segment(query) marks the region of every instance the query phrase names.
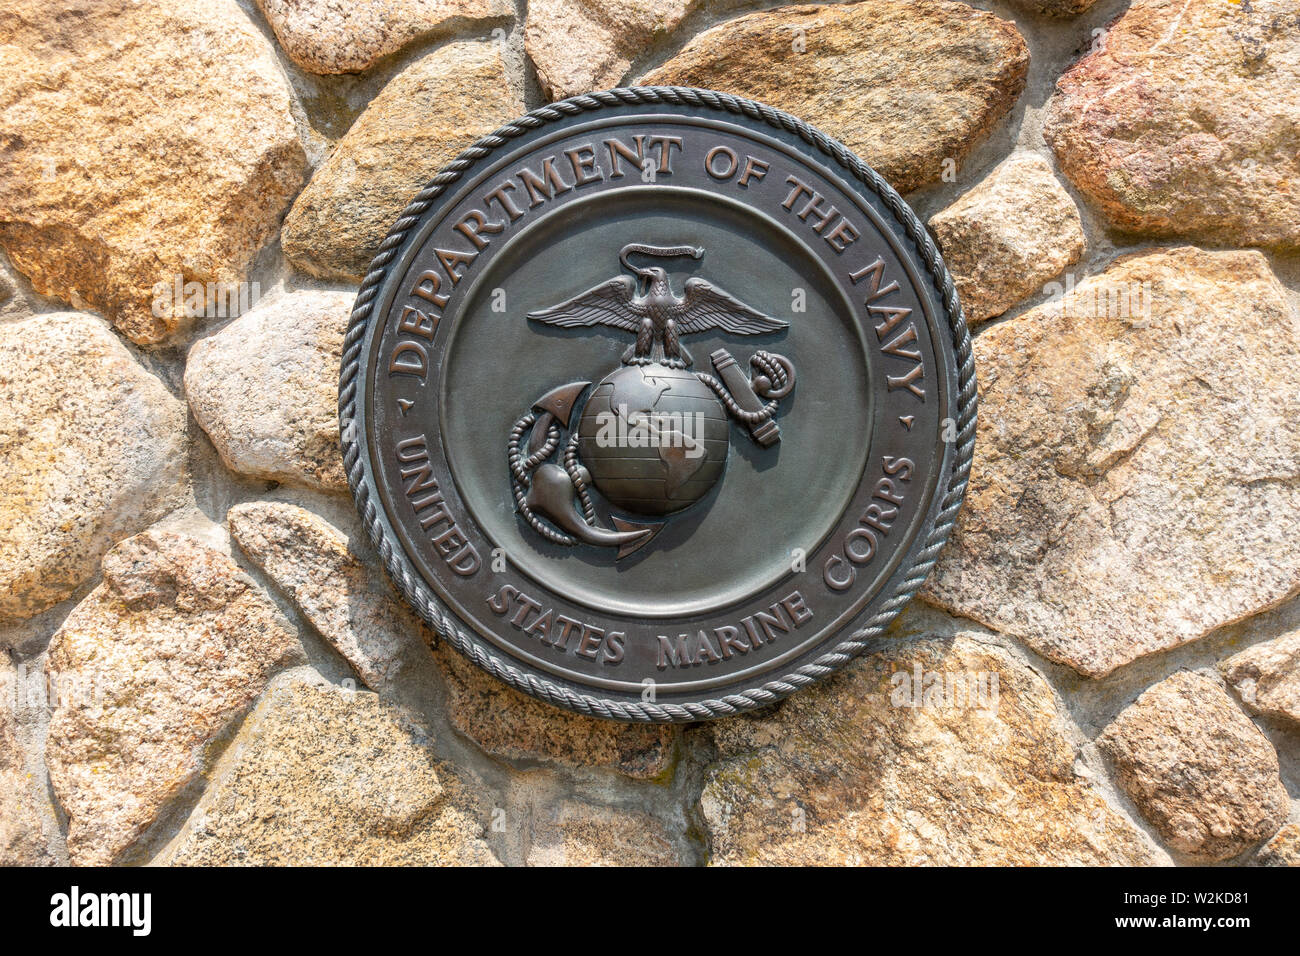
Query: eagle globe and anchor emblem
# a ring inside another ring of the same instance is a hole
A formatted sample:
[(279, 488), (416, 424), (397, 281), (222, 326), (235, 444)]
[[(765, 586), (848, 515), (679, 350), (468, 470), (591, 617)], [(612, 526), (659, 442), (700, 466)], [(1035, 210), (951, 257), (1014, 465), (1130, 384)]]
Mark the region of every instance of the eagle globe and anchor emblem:
[[(794, 365), (782, 355), (759, 349), (750, 357), (751, 377), (725, 348), (709, 356), (715, 374), (692, 370), (693, 358), (680, 341), (684, 336), (717, 330), (740, 336), (780, 332), (788, 323), (759, 311), (701, 277), (687, 278), (681, 296), (676, 295), (664, 267), (637, 264), (632, 257), (703, 259), (706, 250), (695, 245), (658, 246), (632, 242), (621, 249), (618, 260), (631, 275), (619, 275), (550, 308), (528, 313), (529, 320), (563, 328), (604, 327), (636, 335), (635, 342), (624, 351), (621, 365), (593, 386), (588, 380), (566, 383), (542, 395), (515, 424), (508, 443), (508, 459), (517, 511), (540, 537), (560, 545), (614, 547), (620, 560), (651, 542), (669, 517), (699, 502), (721, 478), (730, 448), (730, 419), (741, 423), (760, 446), (769, 447), (780, 441), (780, 429), (774, 419), (781, 400), (795, 388)], [(619, 514), (611, 513), (612, 528), (600, 525), (592, 495), (593, 486)]]
[[(494, 678), (541, 701), (597, 718), (637, 722), (694, 722), (762, 708), (829, 676), (872, 645), (921, 585), (952, 529), (968, 481), (977, 419), (974, 358), (952, 279), (925, 227), (886, 182), (842, 145), (795, 116), (717, 91), (657, 86), (604, 91), (540, 107), (479, 140), (430, 180), (393, 225), (359, 290), (340, 365), (339, 414), (343, 460), (361, 517), (397, 589), (444, 642)], [(634, 173), (648, 161), (658, 175), (650, 181)]]

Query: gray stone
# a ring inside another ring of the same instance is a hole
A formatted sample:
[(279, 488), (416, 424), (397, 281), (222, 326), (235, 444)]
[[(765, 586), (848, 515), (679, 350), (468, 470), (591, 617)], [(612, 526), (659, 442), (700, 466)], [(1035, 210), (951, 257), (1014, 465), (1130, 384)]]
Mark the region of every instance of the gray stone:
[(1053, 691), (1035, 671), (981, 635), (945, 626), (943, 634), (915, 624), (909, 615), (894, 628), (893, 637), (831, 679), (792, 696), (770, 715), (723, 720), (708, 726), (720, 755), (707, 770), (700, 806), (708, 830), (714, 865), (1135, 865), (1157, 860), (1133, 824), (1110, 806), (1093, 782), (1075, 771), (1076, 751)]
[(686, 16), (702, 6), (702, 0), (530, 0), (525, 28), (525, 48), (536, 70), (540, 86), (553, 100), (619, 86), (636, 58), (649, 43), (671, 33)]
[(1277, 755), (1269, 741), (1238, 708), (1216, 680), (1203, 674), (1181, 671), (1147, 690), (1109, 725), (1099, 739), (1099, 745), (1115, 765), (1118, 782), (1164, 840), (1175, 850), (1207, 861), (1232, 857), (1274, 833), (1286, 817), (1289, 800), (1280, 776)]
[(95, 572), (100, 558), (114, 542), (149, 525), (181, 493), (187, 437), (185, 407), (136, 360), (102, 320), (81, 313), (56, 313), (0, 324), (0, 489), (0, 622), (27, 618), (67, 598)]
[(486, 23), (511, 17), (515, 9), (509, 0), (349, 0), (345, 4), (332, 0), (256, 0), (285, 52), (297, 66), (316, 74), (358, 73), (367, 69), (382, 58), (399, 51), (418, 39), (431, 40), (470, 28), (482, 28)]
[(401, 655), (408, 644), (420, 645), (412, 636), (422, 634), (422, 627), (394, 601), (387, 586), (349, 551), (347, 538), (324, 520), (297, 506), (280, 503), (258, 502), (235, 506), (226, 516), (233, 537), (243, 551), (299, 609), (308, 621), (357, 671), (365, 685), (378, 690), (390, 682), (401, 668)]
[(1081, 259), (1086, 244), (1078, 208), (1056, 179), (1047, 161), (1035, 153), (1021, 152), (1010, 157), (960, 199), (930, 219), (929, 226), (938, 241), (946, 263), (955, 280), (967, 323), (973, 324), (1006, 311), (1022, 299), (1043, 290), (1044, 284)]
[(1039, 653), (1090, 676), (1102, 676), (1140, 657), (1186, 643), (1277, 604), (1300, 587), (1300, 431), (1300, 335), (1284, 290), (1259, 252), (1208, 252), (1186, 248), (1131, 254), (1057, 299), (982, 332), (975, 340), (981, 402), (972, 478), (961, 517), (923, 592), (927, 600), (1024, 641)]
[(285, 221), (282, 237), (284, 252), (295, 266), (313, 275), (360, 281), (389, 230), (407, 204), (439, 170), (480, 137), (526, 111), (522, 97), (509, 84), (499, 42), (458, 42), (443, 47), (405, 67), (368, 105), (298, 197)]
[(607, 867), (661, 867), (682, 865), (662, 822), (642, 811), (595, 805), (573, 800), (564, 800), (551, 805), (534, 823), (527, 861), (528, 866)]
[(1025, 86), (1029, 63), (1029, 49), (1013, 24), (969, 5), (938, 0), (865, 0), (846, 4), (785, 6), (732, 19), (699, 34), (668, 62), (641, 77), (638, 84), (697, 86), (751, 98), (788, 111), (843, 142), (903, 193), (941, 179), (948, 161), (958, 165), (1011, 109)]
[(1258, 864), (1268, 866), (1300, 867), (1300, 823), (1292, 823), (1283, 827), (1261, 849), (1256, 860)]
[(46, 755), (53, 788), (68, 817), (68, 854), (76, 865), (115, 864), (169, 804), (205, 767), (205, 750), (243, 714), (276, 669), (300, 657), (300, 645), (273, 603), (229, 558), (184, 535), (150, 530), (122, 542), (103, 558), (103, 582), (73, 610), (51, 641), (46, 672), (59, 697), (49, 727)]
[(1254, 712), (1300, 722), (1300, 631), (1294, 631), (1273, 640), (1258, 644), (1230, 658), (1219, 665), (1220, 671), (1245, 705)]
[(337, 405), (338, 373), (344, 335), (356, 295), (350, 292), (301, 291), (284, 295), (257, 307), (191, 348), (185, 373), (185, 394), (198, 422), (208, 434), (227, 468), (242, 474), (325, 491), (340, 492), (348, 490), (340, 449)]
[(22, 750), (16, 732), (16, 711), (21, 692), (16, 686), (16, 674), (6, 654), (0, 653), (0, 866), (9, 867), (50, 865), (55, 862), (42, 833), (42, 814), (38, 808), (36, 781), (29, 779)]
[(406, 712), (381, 702), (377, 696), (285, 677), (270, 688), (231, 748), (229, 764), (159, 862), (175, 865), (224, 866), (494, 865), (498, 862), (484, 840), (489, 809), (480, 793), (451, 765), (432, 756), (428, 730)]

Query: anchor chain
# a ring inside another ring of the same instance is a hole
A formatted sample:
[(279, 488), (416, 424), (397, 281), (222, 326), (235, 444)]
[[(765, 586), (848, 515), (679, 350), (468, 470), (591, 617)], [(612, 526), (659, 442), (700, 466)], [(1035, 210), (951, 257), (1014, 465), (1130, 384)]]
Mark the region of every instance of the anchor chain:
[(519, 512), (536, 532), (556, 544), (572, 546), (578, 543), (576, 538), (555, 530), (543, 522), (527, 504), (526, 495), (533, 471), (550, 457), (559, 446), (560, 430), (554, 423), (549, 426), (545, 443), (534, 453), (526, 458), (521, 454), (520, 445), (523, 436), (537, 420), (536, 413), (529, 412), (519, 419), (512, 430), (508, 445), (508, 459), (512, 477), (512, 490)]
[(697, 379), (712, 389), (731, 415), (747, 426), (761, 423), (773, 417), (779, 405), (779, 400), (790, 392), (793, 383), (785, 365), (771, 353), (759, 349), (751, 356), (750, 363), (759, 374), (751, 379), (751, 386), (759, 397), (768, 399), (760, 410), (747, 411), (739, 406), (723, 382), (705, 372), (696, 372)]
[(571, 436), (564, 455), (564, 466), (573, 484), (581, 505), (585, 519), (590, 524), (596, 524), (596, 514), (587, 483), (582, 476), (581, 469), (578, 459), (578, 446), (579, 436), (575, 431)]

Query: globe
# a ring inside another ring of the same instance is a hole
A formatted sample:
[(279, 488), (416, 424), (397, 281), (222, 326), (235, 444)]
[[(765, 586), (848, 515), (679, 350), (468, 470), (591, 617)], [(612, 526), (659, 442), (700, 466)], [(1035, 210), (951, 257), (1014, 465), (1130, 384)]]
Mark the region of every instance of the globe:
[(729, 448), (729, 419), (716, 394), (689, 370), (654, 364), (621, 367), (598, 383), (585, 406), (579, 424), (579, 454), (597, 489), (617, 508), (644, 515), (666, 515), (685, 509), (699, 500), (712, 488), (724, 470)]

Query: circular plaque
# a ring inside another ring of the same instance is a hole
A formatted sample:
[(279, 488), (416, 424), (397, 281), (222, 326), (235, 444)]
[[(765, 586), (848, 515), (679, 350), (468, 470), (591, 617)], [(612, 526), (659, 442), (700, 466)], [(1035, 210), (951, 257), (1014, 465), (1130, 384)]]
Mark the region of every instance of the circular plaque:
[(681, 721), (714, 718), (771, 703), (845, 665), (894, 617), (925, 579), (959, 509), (971, 461), (976, 400), (969, 338), (950, 277), (925, 230), (892, 188), (843, 146), (787, 113), (720, 93), (686, 88), (629, 88), (574, 98), (535, 110), (477, 142), (434, 178), (392, 228), (361, 287), (345, 346), (339, 388), (344, 461), (362, 518), (399, 590), (442, 638), (493, 675), (528, 694), (585, 714), (630, 721)]

